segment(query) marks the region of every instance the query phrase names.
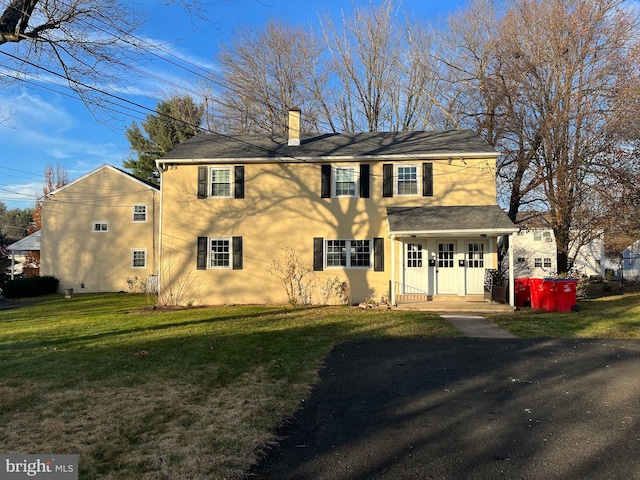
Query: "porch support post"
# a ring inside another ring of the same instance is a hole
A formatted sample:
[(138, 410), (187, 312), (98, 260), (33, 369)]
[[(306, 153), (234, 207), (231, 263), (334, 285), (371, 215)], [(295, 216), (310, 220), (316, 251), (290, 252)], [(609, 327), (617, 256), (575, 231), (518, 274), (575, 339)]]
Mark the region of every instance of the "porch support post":
[(395, 246), (395, 234), (391, 234), (391, 273), (390, 290), (391, 288), (390, 294), (391, 298), (390, 299), (391, 305), (396, 306), (396, 289), (395, 280), (396, 276), (395, 273), (396, 269)]
[(15, 252), (13, 249), (11, 252), (11, 277), (10, 275), (11, 280), (14, 280), (15, 261)]
[(515, 283), (514, 272), (514, 245), (513, 234), (509, 234), (509, 247), (508, 252), (509, 274), (509, 284), (508, 286), (509, 302), (512, 307), (515, 307), (515, 294), (514, 287)]

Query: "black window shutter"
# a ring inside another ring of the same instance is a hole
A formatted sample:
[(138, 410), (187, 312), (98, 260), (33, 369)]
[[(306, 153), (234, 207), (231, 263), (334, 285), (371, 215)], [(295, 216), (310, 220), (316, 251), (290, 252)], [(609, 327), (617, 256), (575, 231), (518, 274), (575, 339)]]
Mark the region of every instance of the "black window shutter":
[(239, 270), (243, 269), (243, 242), (241, 236), (232, 237), (233, 264), (233, 270)]
[(321, 198), (331, 198), (331, 165), (321, 165)]
[(383, 197), (393, 197), (393, 164), (383, 164)]
[(423, 179), (423, 196), (433, 196), (433, 163), (423, 163), (422, 167)]
[(234, 198), (244, 198), (244, 166), (234, 166)]
[(208, 168), (205, 166), (199, 166), (198, 169), (198, 183), (197, 198), (201, 199), (207, 197), (208, 185), (207, 186), (208, 176)]
[(374, 239), (374, 271), (384, 271), (384, 238), (379, 237)]
[(207, 249), (208, 241), (207, 237), (198, 237), (197, 242), (197, 270), (205, 270), (207, 267)]
[(313, 267), (314, 271), (322, 271), (324, 263), (323, 262), (323, 255), (324, 239), (321, 237), (314, 237), (314, 246)]
[(360, 164), (360, 198), (370, 198), (370, 164)]

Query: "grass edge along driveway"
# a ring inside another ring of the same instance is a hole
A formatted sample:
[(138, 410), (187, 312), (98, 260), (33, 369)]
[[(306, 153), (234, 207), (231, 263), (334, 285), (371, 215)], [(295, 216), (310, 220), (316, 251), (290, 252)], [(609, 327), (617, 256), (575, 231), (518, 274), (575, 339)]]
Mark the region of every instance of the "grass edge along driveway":
[(80, 455), (79, 478), (106, 479), (241, 479), (265, 448), (276, 440), (274, 432), (284, 419), (292, 415), (309, 394), (325, 357), (336, 344), (352, 338), (403, 337), (439, 338), (457, 336), (458, 332), (436, 314), (387, 310), (367, 310), (343, 307), (316, 307), (302, 308), (251, 306), (198, 308), (170, 311), (152, 310), (146, 296), (125, 294), (79, 295), (69, 300), (55, 295), (21, 308), (0, 312), (0, 451), (4, 453), (75, 453)]

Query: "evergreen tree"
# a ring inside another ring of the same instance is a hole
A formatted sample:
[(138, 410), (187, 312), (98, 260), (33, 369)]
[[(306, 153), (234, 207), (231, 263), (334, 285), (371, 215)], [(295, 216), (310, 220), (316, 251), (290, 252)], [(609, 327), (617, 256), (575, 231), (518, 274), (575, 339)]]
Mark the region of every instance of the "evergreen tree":
[(149, 181), (155, 184), (159, 184), (159, 175), (154, 161), (170, 151), (177, 145), (194, 136), (197, 132), (202, 120), (203, 112), (203, 107), (196, 104), (191, 96), (177, 96), (158, 103), (156, 113), (148, 115), (140, 125), (134, 122), (126, 130), (126, 136), (130, 144), (132, 152), (136, 154), (137, 158), (130, 158), (123, 161), (123, 167), (139, 178)]

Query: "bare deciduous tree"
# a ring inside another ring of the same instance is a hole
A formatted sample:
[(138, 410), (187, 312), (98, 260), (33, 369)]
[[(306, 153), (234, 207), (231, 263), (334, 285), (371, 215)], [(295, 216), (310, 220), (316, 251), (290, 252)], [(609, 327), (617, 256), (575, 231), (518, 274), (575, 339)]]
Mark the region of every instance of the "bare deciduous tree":
[[(320, 52), (310, 29), (302, 26), (293, 27), (276, 20), (269, 20), (263, 28), (257, 29), (250, 27), (239, 29), (231, 43), (222, 47), (220, 60), (223, 71), (224, 83), (228, 88), (212, 94), (214, 115), (218, 117), (214, 129), (224, 133), (285, 133), (287, 125), (289, 108), (298, 107), (305, 111), (302, 126), (303, 131), (318, 131), (317, 106), (314, 96), (308, 86), (314, 70), (320, 62)], [(316, 82), (321, 77), (315, 74)]]
[[(129, 76), (127, 70), (150, 44), (134, 35), (142, 25), (144, 20), (142, 13), (135, 3), (123, 0), (7, 0), (0, 3), (0, 56), (4, 67), (0, 73), (0, 83), (5, 85), (21, 80), (46, 79), (59, 83), (66, 82), (90, 108), (111, 106), (112, 100), (103, 91), (110, 82), (121, 82)], [(202, 13), (201, 7), (207, 0), (180, 0), (188, 11), (197, 15)]]
[(458, 97), (464, 100), (476, 98), (479, 109), (473, 111), (468, 101), (461, 104), (460, 112), (467, 110), (484, 136), (504, 153), (498, 168), (498, 175), (507, 187), (509, 214), (513, 220), (522, 204), (535, 203), (550, 210), (557, 246), (559, 272), (567, 272), (569, 248), (578, 228), (600, 228), (600, 221), (593, 216), (603, 209), (590, 209), (592, 221), (587, 224), (576, 221), (585, 216), (584, 207), (611, 183), (611, 173), (625, 167), (616, 153), (625, 139), (619, 134), (632, 126), (619, 110), (630, 101), (638, 103), (637, 56), (634, 52), (638, 30), (637, 11), (625, 7), (624, 0), (552, 0), (541, 2), (534, 0), (519, 0), (510, 4), (500, 16), (494, 14), (493, 2), (480, 0), (453, 21), (452, 33), (467, 55), (444, 59), (449, 68), (459, 72), (457, 85), (468, 85), (468, 92)]

